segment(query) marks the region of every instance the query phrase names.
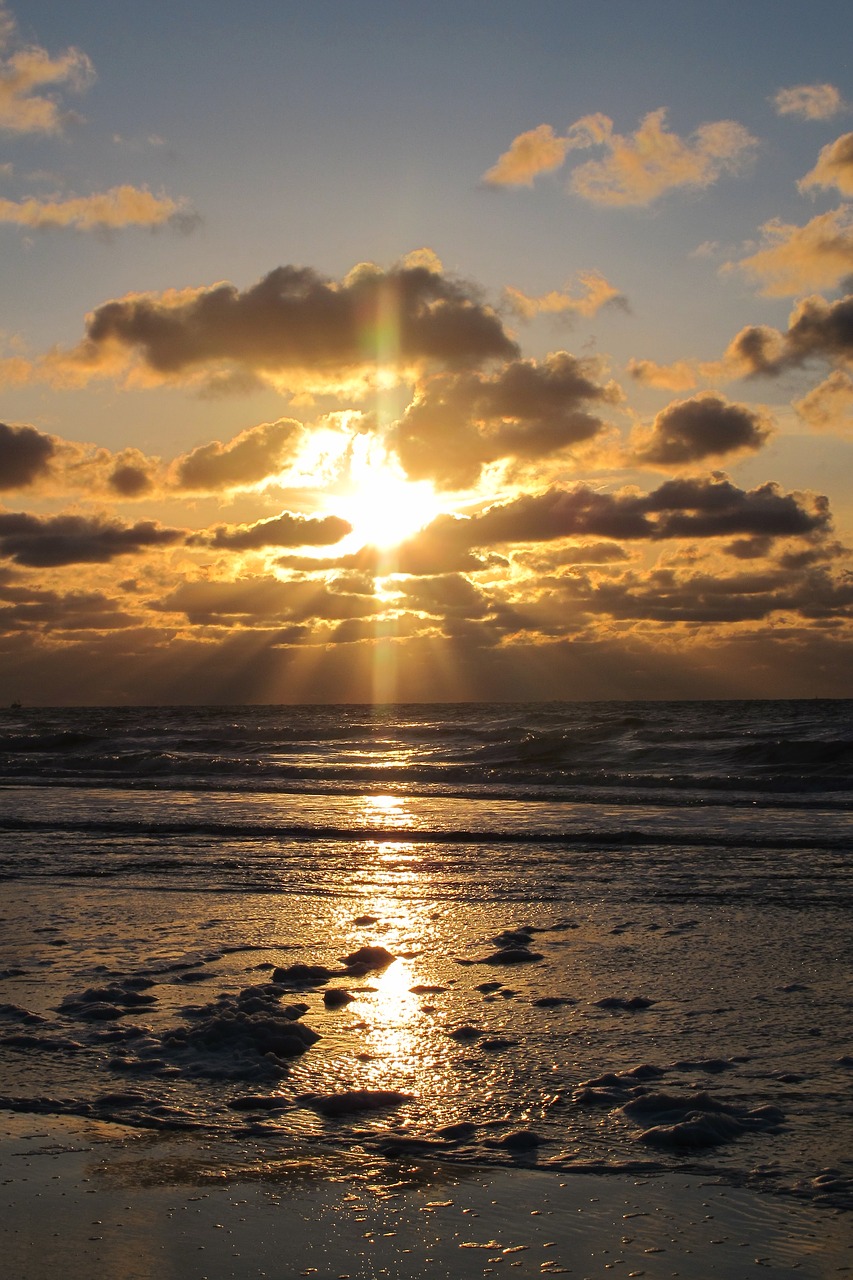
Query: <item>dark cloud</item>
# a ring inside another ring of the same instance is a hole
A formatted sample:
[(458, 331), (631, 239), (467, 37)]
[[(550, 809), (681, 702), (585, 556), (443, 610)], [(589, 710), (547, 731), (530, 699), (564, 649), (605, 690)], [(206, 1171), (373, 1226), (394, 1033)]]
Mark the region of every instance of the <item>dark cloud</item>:
[(729, 403), (718, 395), (708, 394), (672, 403), (657, 415), (649, 432), (636, 434), (633, 460), (641, 464), (664, 468), (677, 468), (691, 465), (709, 458), (717, 458), (737, 453), (757, 451), (765, 444), (771, 432), (770, 424), (763, 415), (743, 405)]
[(750, 326), (738, 333), (726, 351), (725, 360), (748, 375), (776, 376), (811, 359), (846, 362), (853, 359), (853, 294), (849, 294), (833, 303), (816, 296), (804, 299), (792, 312), (787, 331), (783, 332), (767, 326)]
[(801, 359), (814, 355), (846, 359), (853, 357), (853, 295), (848, 295), (830, 304), (818, 296), (803, 300), (795, 310), (791, 318), (786, 338), (789, 349)]
[(696, 538), (738, 535), (779, 536), (798, 536), (830, 528), (829, 500), (819, 495), (809, 498), (793, 493), (783, 493), (776, 484), (769, 482), (748, 491), (740, 490), (725, 478), (672, 480), (665, 483), (644, 499), (648, 511), (657, 515), (654, 538)]
[(305, 434), (304, 426), (294, 419), (281, 419), (275, 422), (260, 424), (241, 433), (225, 444), (215, 441), (202, 445), (175, 461), (173, 468), (175, 483), (181, 489), (206, 492), (255, 484), (279, 472), (294, 455)]
[(612, 384), (604, 385), (595, 380), (592, 363), (558, 351), (540, 362), (515, 359), (495, 375), (470, 374), (434, 376), (423, 385), (417, 397), (389, 434), (388, 443), (394, 448), (411, 479), (430, 479), (443, 488), (462, 488), (475, 484), (484, 465), (502, 458), (535, 459), (547, 457), (594, 437), (602, 428), (601, 419), (588, 412), (587, 406), (614, 402), (619, 396)]
[(737, 539), (723, 548), (726, 553), (738, 559), (745, 560), (752, 560), (766, 557), (772, 548), (773, 539), (766, 536), (758, 536), (741, 539)]
[(303, 555), (287, 555), (279, 557), (276, 562), (278, 566), (295, 573), (307, 573), (335, 571), (339, 570), (368, 575), (372, 578), (378, 570), (381, 554), (378, 548), (366, 546), (355, 552), (337, 556), (327, 556), (319, 557)]
[[(451, 639), (428, 635), (401, 642), (394, 633), (376, 642), (373, 627), (364, 627), (362, 644), (300, 645), (292, 626), (228, 630), (218, 641), (148, 628), (118, 630), (68, 644), (49, 641), (36, 645), (21, 631), (0, 639), (0, 703), (19, 697), (27, 705), (142, 704), (211, 705), (304, 702), (308, 696), (325, 703), (370, 702), (375, 697), (377, 662), (388, 665), (394, 676), (388, 691), (396, 701), (516, 701), (553, 699), (835, 697), (849, 688), (850, 642), (832, 622), (780, 622), (772, 629), (747, 623), (722, 635), (712, 629), (682, 628), (664, 640), (659, 626), (646, 633), (630, 627), (611, 636), (574, 634), (554, 640), (533, 639), (492, 645), (493, 629), (467, 621)], [(573, 617), (571, 602), (566, 601), (566, 617)]]
[(564, 566), (587, 565), (603, 565), (627, 561), (630, 557), (628, 552), (617, 542), (595, 542), (581, 545), (574, 545), (557, 549), (550, 549), (544, 554), (522, 554), (515, 557), (516, 561), (535, 570), (549, 572)]
[(481, 617), (488, 611), (488, 602), (482, 591), (461, 574), (444, 574), (439, 576), (408, 579), (396, 584), (404, 598), (407, 607), (419, 612), (440, 616), (456, 615), (473, 618)]
[(779, 331), (767, 326), (748, 326), (739, 332), (728, 346), (724, 359), (729, 362), (738, 370), (752, 376), (762, 374), (775, 377), (785, 367), (783, 338)]
[[(500, 558), (491, 556), (483, 559), (453, 540), (452, 528), (449, 534), (444, 524), (445, 519), (453, 526), (453, 517), (441, 517), (412, 538), (390, 549), (382, 549), (367, 545), (352, 553), (335, 557), (282, 556), (276, 561), (280, 567), (291, 571), (313, 573), (337, 570), (352, 571), (368, 574), (372, 577), (399, 574), (426, 576), (457, 572), (477, 572)], [(505, 567), (508, 561), (500, 559), (501, 564)]]
[(114, 600), (100, 592), (61, 592), (20, 589), (14, 592), (0, 591), (0, 598), (7, 603), (0, 605), (0, 632), (23, 631), (67, 631), (96, 632), (124, 629), (138, 624), (139, 619), (123, 610)]
[(160, 526), (157, 522), (148, 520), (129, 525), (114, 520), (74, 515), (62, 515), (42, 518), (26, 513), (0, 512), (0, 555), (30, 567), (52, 567), (77, 563), (104, 563), (122, 555), (138, 553), (153, 547), (174, 544), (185, 536), (184, 531)]
[(184, 582), (152, 606), (159, 611), (184, 613), (189, 622), (198, 625), (216, 624), (249, 626), (256, 620), (265, 624), (275, 620), (297, 623), (371, 616), (380, 611), (380, 606), (375, 599), (349, 593), (335, 593), (323, 582), (304, 580), (284, 582), (274, 577), (247, 578), (231, 582), (215, 581)]
[(0, 490), (10, 490), (27, 486), (48, 473), (50, 462), (56, 451), (56, 443), (52, 437), (44, 434), (30, 426), (12, 427), (0, 421)]
[(381, 639), (398, 640), (416, 635), (424, 631), (424, 623), (420, 619), (407, 615), (391, 617), (366, 619), (362, 618), (353, 618), (345, 620), (335, 627), (330, 637), (330, 644), (355, 644), (365, 642), (374, 642)]
[(419, 538), (428, 546), (445, 548), (448, 553), (510, 543), (546, 542), (569, 537), (586, 536), (628, 540), (736, 536), (795, 536), (828, 529), (830, 517), (827, 499), (781, 492), (772, 482), (744, 492), (723, 477), (710, 479), (692, 478), (668, 481), (647, 495), (625, 490), (615, 494), (596, 491), (585, 485), (522, 497), (469, 518), (442, 516), (431, 523)]
[(378, 564), (377, 573), (395, 573), (415, 576), (430, 576), (463, 572), (477, 572), (487, 567), (487, 560), (476, 554), (457, 537), (455, 517), (441, 516), (414, 537), (388, 553), (384, 553)]
[(823, 541), (786, 551), (777, 559), (781, 567), (791, 570), (799, 570), (816, 565), (824, 564), (849, 556), (851, 550), (838, 541)]
[(191, 545), (204, 545), (238, 551), (275, 547), (327, 546), (335, 544), (351, 531), (351, 526), (347, 521), (332, 515), (321, 518), (309, 517), (285, 512), (278, 516), (247, 525), (219, 525), (208, 533), (192, 535), (188, 540)]
[(151, 371), (167, 378), (223, 363), (252, 371), (338, 373), (371, 363), (397, 360), (403, 365), (425, 362), (464, 368), (495, 358), (508, 359), (519, 353), (494, 311), (479, 301), (469, 287), (428, 265), (402, 265), (385, 272), (369, 264), (355, 269), (340, 283), (327, 279), (312, 269), (288, 265), (277, 268), (244, 292), (228, 282), (174, 296), (130, 296), (100, 305), (87, 320), (86, 337), (71, 359), (94, 369), (113, 360), (116, 347), (135, 353)]
[(728, 576), (704, 573), (681, 577), (673, 571), (661, 568), (644, 579), (600, 582), (587, 592), (584, 606), (597, 615), (606, 614), (615, 619), (703, 625), (718, 625), (760, 621), (774, 614), (792, 613), (811, 618), (826, 618), (851, 615), (853, 603), (853, 582), (837, 582), (822, 570), (813, 570), (799, 578), (792, 578), (790, 572), (774, 569)]
[(352, 594), (372, 597), (375, 593), (375, 579), (372, 573), (365, 571), (358, 572), (354, 571), (349, 571), (338, 574), (329, 583), (330, 589), (337, 593)]
[(154, 483), (151, 473), (146, 467), (134, 464), (118, 464), (108, 476), (108, 483), (110, 487), (118, 496), (126, 498), (138, 498), (148, 493), (154, 488)]

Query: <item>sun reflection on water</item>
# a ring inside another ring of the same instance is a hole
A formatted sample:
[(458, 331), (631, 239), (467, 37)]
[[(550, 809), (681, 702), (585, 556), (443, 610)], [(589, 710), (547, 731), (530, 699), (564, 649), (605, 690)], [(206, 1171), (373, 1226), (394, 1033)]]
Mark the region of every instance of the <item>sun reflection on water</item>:
[(391, 827), (398, 830), (416, 827), (415, 815), (408, 809), (404, 797), (387, 794), (360, 796), (356, 800), (356, 811), (365, 827)]
[[(339, 909), (338, 924), (343, 944), (350, 953), (365, 945), (382, 945), (396, 957), (386, 968), (368, 974), (356, 1005), (351, 1006), (358, 1014), (358, 1057), (361, 1088), (406, 1090), (423, 1099), (435, 1091), (436, 1061), (443, 1049), (433, 1010), (425, 1006), (424, 995), (412, 989), (437, 983), (429, 948), (436, 903), (431, 894), (431, 874), (423, 846), (399, 839), (375, 840), (361, 846), (362, 865), (352, 884), (358, 895), (355, 910), (352, 898)], [(357, 797), (357, 821), (367, 829), (389, 829), (397, 833), (416, 826), (416, 817), (408, 808), (404, 797), (381, 794)]]

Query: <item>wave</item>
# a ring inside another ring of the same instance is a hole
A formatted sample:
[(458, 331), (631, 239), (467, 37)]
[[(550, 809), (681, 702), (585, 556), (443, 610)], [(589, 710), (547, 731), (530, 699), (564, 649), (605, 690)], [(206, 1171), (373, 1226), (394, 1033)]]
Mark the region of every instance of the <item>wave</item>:
[[(382, 844), (566, 845), (625, 846), (637, 845), (709, 848), (724, 845), (740, 848), (767, 848), (768, 838), (764, 831), (702, 831), (693, 826), (665, 828), (581, 826), (571, 829), (510, 828), (495, 826), (489, 829), (435, 826), (423, 827), (246, 821), (150, 819), (60, 819), (15, 816), (0, 818), (0, 832), (51, 832), (59, 829), (66, 834), (109, 835), (121, 839), (134, 836), (159, 837), (208, 837), (220, 839), (270, 839)], [(808, 829), (801, 834), (776, 832), (771, 843), (778, 850), (808, 849), (815, 843)], [(850, 840), (843, 831), (836, 836), (824, 831), (819, 839), (821, 849), (848, 849)]]
[(102, 785), (118, 778), (128, 787), (174, 784), (198, 789), (245, 785), (341, 787), (478, 788), (509, 795), (546, 789), (570, 799), (582, 791), (733, 794), (747, 792), (777, 796), (853, 790), (853, 741), (851, 704), (843, 703), (579, 704), (397, 707), (302, 707), (231, 709), (107, 709), (18, 712), (0, 723), (0, 783)]

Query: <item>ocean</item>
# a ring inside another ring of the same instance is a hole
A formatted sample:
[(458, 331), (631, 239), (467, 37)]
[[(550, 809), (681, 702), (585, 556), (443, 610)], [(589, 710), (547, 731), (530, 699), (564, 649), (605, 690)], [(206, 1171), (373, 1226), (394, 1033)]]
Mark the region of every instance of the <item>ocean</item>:
[(281, 707), (8, 709), (0, 714), (0, 1079), (0, 1107), (37, 1116), (65, 1113), (147, 1131), (206, 1134), (238, 1152), (250, 1141), (285, 1159), (318, 1150), (606, 1174), (680, 1169), (844, 1208), (853, 1207), (853, 1043), (851, 797), (853, 790), (853, 701), (743, 702)]

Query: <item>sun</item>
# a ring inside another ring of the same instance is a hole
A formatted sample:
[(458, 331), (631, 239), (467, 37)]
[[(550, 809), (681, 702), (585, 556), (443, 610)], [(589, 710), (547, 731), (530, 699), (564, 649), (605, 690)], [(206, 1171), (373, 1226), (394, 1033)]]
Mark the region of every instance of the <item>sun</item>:
[(358, 436), (353, 443), (347, 484), (335, 501), (335, 511), (352, 525), (353, 532), (349, 539), (353, 546), (371, 545), (382, 549), (392, 547), (404, 541), (426, 525), (440, 513), (441, 506), (431, 483), (426, 481), (409, 481), (396, 461), (378, 444)]

